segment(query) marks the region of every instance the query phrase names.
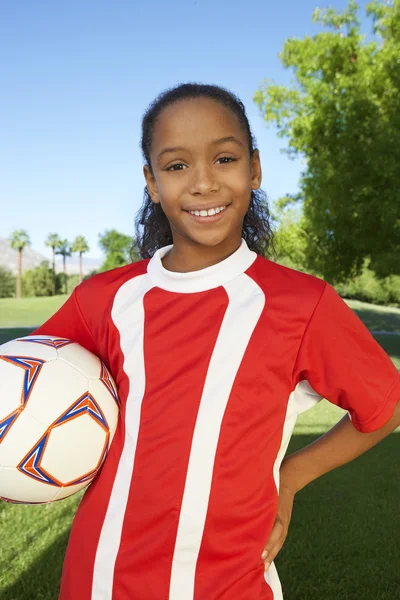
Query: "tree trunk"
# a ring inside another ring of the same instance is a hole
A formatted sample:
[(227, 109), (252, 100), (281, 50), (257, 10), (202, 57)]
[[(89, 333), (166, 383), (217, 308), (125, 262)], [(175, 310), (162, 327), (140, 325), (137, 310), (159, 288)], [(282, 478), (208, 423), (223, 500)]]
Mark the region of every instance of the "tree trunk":
[(17, 299), (21, 299), (21, 289), (22, 269), (22, 248), (18, 248), (18, 270), (16, 286), (16, 295)]
[(63, 259), (64, 275), (64, 289), (66, 295), (67, 293), (67, 280), (66, 263), (66, 255), (63, 255)]
[(52, 263), (53, 273), (53, 294), (55, 297), (56, 293), (56, 279), (55, 260), (55, 247), (52, 247), (53, 253), (53, 259)]
[(80, 253), (80, 279), (79, 283), (82, 283), (83, 276), (82, 271), (82, 253)]

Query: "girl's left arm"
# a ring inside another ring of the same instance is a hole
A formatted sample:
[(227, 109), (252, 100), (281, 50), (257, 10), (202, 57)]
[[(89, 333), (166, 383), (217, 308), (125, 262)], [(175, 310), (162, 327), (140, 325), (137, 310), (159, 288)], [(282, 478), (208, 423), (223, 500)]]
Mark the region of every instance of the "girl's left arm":
[(370, 433), (362, 433), (355, 428), (347, 414), (332, 428), (320, 438), (302, 449), (284, 458), (280, 470), (280, 479), (279, 502), (277, 517), (269, 539), (262, 555), (266, 570), (283, 545), (286, 538), (291, 517), (295, 494), (309, 483), (328, 472), (356, 458), (385, 438), (400, 425), (400, 398), (392, 416), (383, 427)]
[(280, 469), (282, 484), (292, 490), (293, 495), (311, 482), (326, 473), (356, 458), (385, 438), (400, 425), (400, 398), (392, 416), (382, 428), (370, 433), (362, 433), (355, 428), (347, 414), (333, 427), (321, 437), (304, 448), (284, 458)]

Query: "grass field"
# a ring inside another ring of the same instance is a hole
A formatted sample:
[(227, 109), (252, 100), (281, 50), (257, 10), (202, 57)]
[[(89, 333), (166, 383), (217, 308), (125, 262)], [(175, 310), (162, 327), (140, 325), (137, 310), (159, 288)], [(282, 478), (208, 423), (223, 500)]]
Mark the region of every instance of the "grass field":
[(344, 300), (370, 330), (381, 330), (400, 333), (400, 309), (392, 307), (379, 306), (354, 300)]
[(12, 298), (0, 299), (0, 328), (11, 327), (34, 327), (40, 325), (60, 308), (67, 298), (66, 294), (57, 296), (40, 298), (24, 298), (17, 300)]
[[(288, 538), (276, 561), (286, 600), (400, 600), (400, 512), (399, 508), (400, 486), (399, 448), (400, 434), (399, 428), (381, 443), (354, 461), (320, 478), (297, 494)], [(31, 506), (0, 504), (0, 600), (56, 600), (64, 553), (73, 516), (82, 494), (51, 505)], [(299, 417), (288, 451), (290, 453), (314, 441), (342, 417), (343, 411), (324, 400), (314, 408)], [(1, 322), (12, 329), (0, 330), (0, 343), (28, 333), (24, 325), (38, 325), (49, 317), (65, 299), (58, 296), (56, 303), (33, 303), (36, 321), (29, 320), (29, 302), (17, 306), (8, 304), (6, 320), (2, 311), (4, 304), (0, 301)], [(385, 310), (361, 303), (353, 308), (370, 329), (400, 331), (400, 312), (395, 309)], [(400, 370), (400, 335), (374, 335)]]

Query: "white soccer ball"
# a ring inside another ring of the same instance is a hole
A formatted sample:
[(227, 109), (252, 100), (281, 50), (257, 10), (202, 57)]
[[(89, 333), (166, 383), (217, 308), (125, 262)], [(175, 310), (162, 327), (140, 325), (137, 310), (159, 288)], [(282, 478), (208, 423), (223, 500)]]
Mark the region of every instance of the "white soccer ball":
[(11, 502), (42, 503), (55, 501), (72, 495), (88, 485), (97, 475), (105, 459), (117, 426), (119, 410), (119, 402), (116, 386), (108, 370), (99, 358), (78, 344), (63, 338), (47, 336), (26, 336), (0, 345), (0, 498)]

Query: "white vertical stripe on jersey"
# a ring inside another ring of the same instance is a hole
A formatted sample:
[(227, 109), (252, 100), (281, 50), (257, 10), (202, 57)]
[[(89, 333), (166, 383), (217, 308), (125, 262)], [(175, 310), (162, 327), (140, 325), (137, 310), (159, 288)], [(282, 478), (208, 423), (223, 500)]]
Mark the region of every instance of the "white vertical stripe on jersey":
[[(277, 455), (273, 470), (276, 487), (279, 494), (280, 474), (280, 469), (282, 461), (285, 455), (297, 420), (298, 415), (315, 406), (322, 398), (318, 393), (314, 391), (307, 380), (299, 382), (289, 397), (282, 435), (281, 445)], [(274, 594), (274, 600), (283, 600), (283, 595), (280, 580), (274, 562), (272, 562), (268, 570), (265, 574), (265, 579), (270, 586)]]
[[(281, 443), (274, 465), (273, 471), (276, 488), (279, 494), (280, 476), (280, 469), (282, 461), (286, 453), (296, 422), (298, 414), (294, 392), (292, 392), (289, 397), (282, 434)], [(267, 572), (264, 573), (264, 578), (272, 589), (274, 600), (283, 600), (283, 595), (280, 581), (274, 562), (272, 562)]]
[(169, 600), (193, 600), (196, 566), (206, 518), (215, 458), (222, 420), (233, 384), (251, 336), (257, 324), (265, 303), (265, 295), (259, 286), (245, 273), (223, 285), (229, 297), (229, 301), (208, 368), (193, 436), (172, 565)]
[[(111, 315), (114, 323), (120, 334), (120, 342), (124, 360), (123, 368), (130, 382), (130, 388), (126, 404), (125, 423), (125, 439), (100, 536), (95, 559), (92, 588), (92, 600), (112, 600), (113, 577), (115, 564), (120, 544), (123, 522), (125, 514), (133, 469), (140, 421), (141, 406), (145, 388), (145, 369), (143, 351), (144, 329), (144, 313), (143, 298), (147, 291), (154, 287), (149, 278), (146, 274), (134, 278), (122, 285), (115, 297)], [(132, 364), (135, 371), (132, 377)]]

